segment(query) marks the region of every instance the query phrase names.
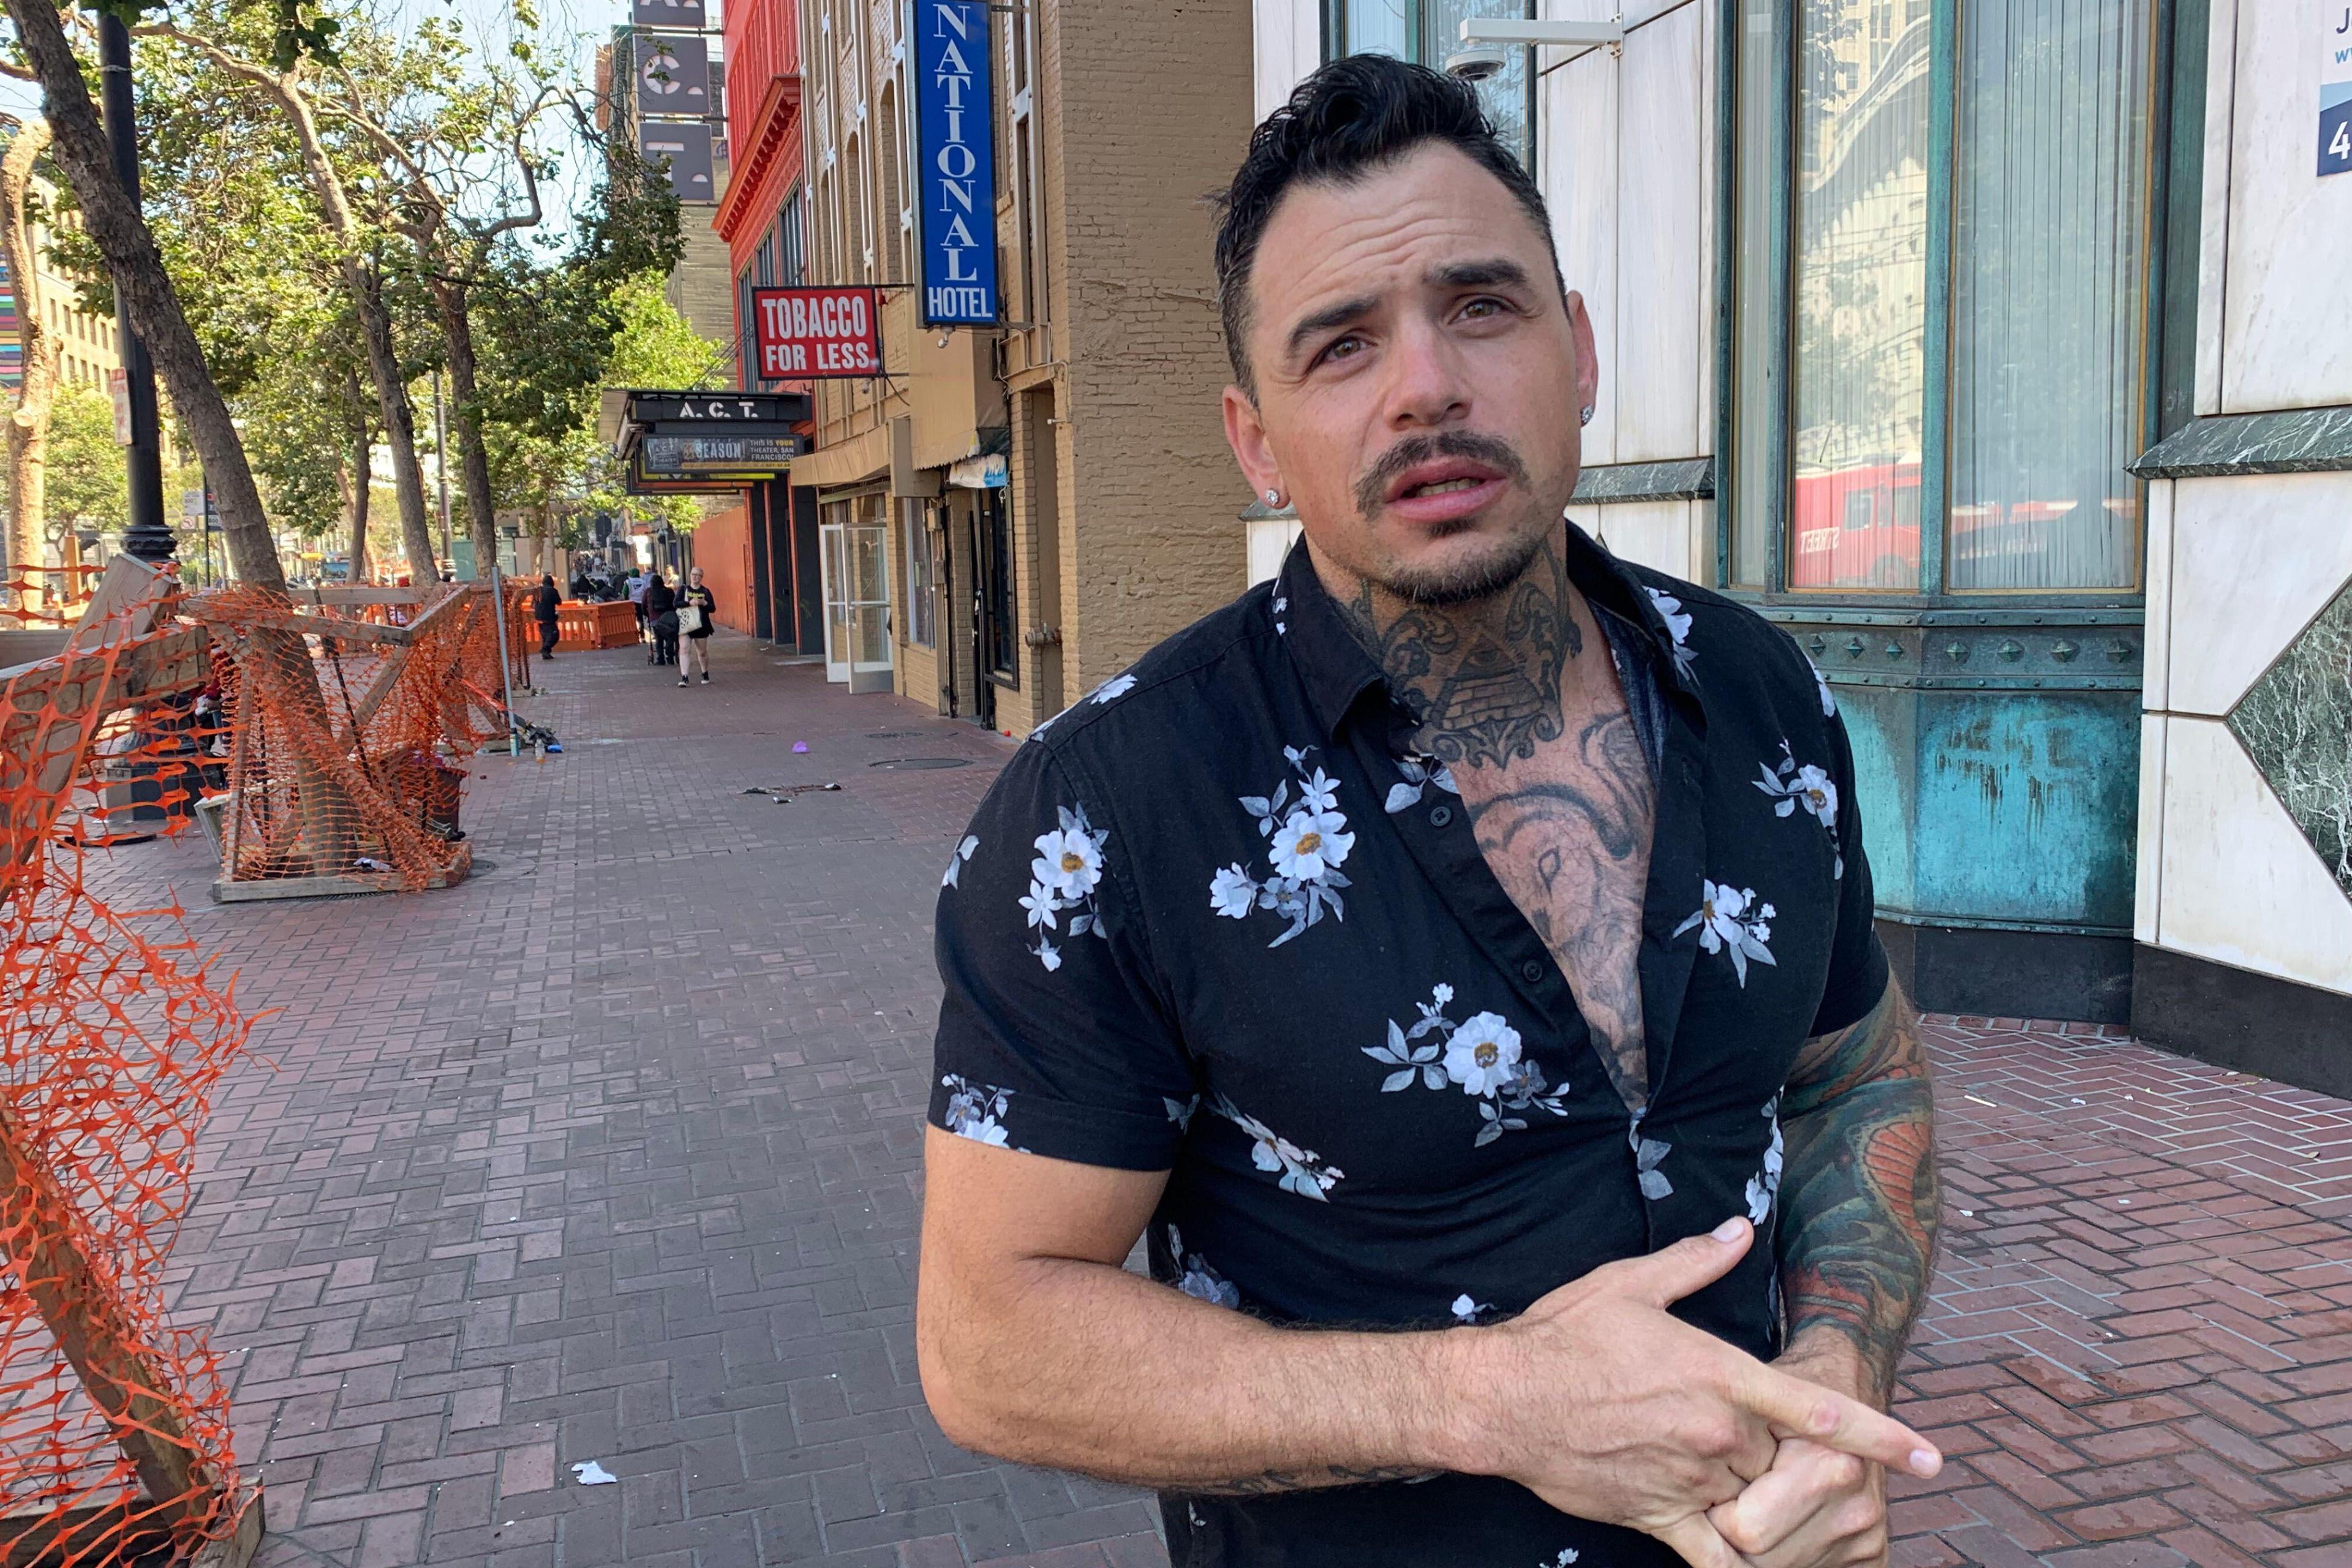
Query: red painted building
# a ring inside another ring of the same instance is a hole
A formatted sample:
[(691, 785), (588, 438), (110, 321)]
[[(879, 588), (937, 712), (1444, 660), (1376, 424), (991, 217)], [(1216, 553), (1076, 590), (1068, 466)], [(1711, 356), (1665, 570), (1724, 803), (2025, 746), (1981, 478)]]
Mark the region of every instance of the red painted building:
[[(724, 9), (725, 96), (730, 174), (711, 226), (728, 242), (734, 281), (738, 385), (758, 390), (750, 342), (751, 288), (804, 282), (802, 92), (797, 0), (730, 0)], [(730, 568), (740, 559), (740, 628), (804, 653), (823, 651), (815, 511), (813, 494), (795, 501), (789, 480), (777, 479), (747, 489), (741, 509), (715, 511), (702, 525), (697, 555), (724, 555)], [(804, 390), (772, 382), (767, 390)]]

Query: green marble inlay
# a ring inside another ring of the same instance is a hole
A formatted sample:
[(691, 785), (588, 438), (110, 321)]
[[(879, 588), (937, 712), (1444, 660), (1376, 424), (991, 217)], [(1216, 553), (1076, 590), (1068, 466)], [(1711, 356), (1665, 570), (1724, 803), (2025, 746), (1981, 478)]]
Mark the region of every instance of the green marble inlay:
[(2336, 406), (2195, 418), (2127, 467), (2127, 470), (2144, 479), (2178, 479), (2263, 473), (2330, 471), (2352, 468), (2352, 407)]
[(2352, 897), (2352, 585), (2347, 585), (2250, 689), (2228, 717), (2229, 725), (2347, 897)]

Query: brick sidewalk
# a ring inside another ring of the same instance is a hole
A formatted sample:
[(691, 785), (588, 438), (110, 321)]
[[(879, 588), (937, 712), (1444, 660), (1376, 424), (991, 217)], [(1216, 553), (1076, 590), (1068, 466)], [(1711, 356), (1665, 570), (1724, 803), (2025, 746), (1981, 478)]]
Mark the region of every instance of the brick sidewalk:
[[(889, 698), (850, 698), (735, 637), (720, 638), (713, 687), (682, 691), (630, 651), (559, 657), (528, 710), (560, 731), (568, 753), (543, 763), (478, 761), (465, 807), (482, 869), (460, 889), (416, 897), (214, 907), (200, 844), (128, 847), (96, 879), (129, 890), (174, 883), (198, 943), (239, 971), (238, 995), (274, 1015), (205, 1134), (200, 1193), (175, 1258), (182, 1314), (209, 1323), (234, 1375), (240, 1453), (268, 1485), (267, 1564), (853, 1564), (881, 1568), (1163, 1564), (1152, 1505), (1127, 1489), (981, 1461), (946, 1444), (920, 1404), (909, 1332), (920, 1121), (934, 998), (929, 919), (946, 850), (1009, 747)], [(1937, 1294), (1906, 1375), (1906, 1409), (1957, 1457), (1937, 1482), (1901, 1489), (1898, 1563), (2153, 1568), (2182, 1563), (2352, 1567), (2352, 1107), (2086, 1033), (1938, 1020), (1950, 1238)], [(840, 782), (782, 805), (749, 786)], [(870, 767), (906, 756), (967, 761), (936, 772)], [(618, 1483), (581, 1486), (570, 1467), (593, 1459)]]

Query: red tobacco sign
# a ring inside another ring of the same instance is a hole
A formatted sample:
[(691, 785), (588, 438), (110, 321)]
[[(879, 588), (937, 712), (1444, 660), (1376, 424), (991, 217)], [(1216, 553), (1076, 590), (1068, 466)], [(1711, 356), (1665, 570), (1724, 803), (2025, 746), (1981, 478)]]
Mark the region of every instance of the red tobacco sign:
[(877, 376), (882, 373), (876, 290), (862, 287), (774, 287), (751, 289), (757, 373), (762, 381)]

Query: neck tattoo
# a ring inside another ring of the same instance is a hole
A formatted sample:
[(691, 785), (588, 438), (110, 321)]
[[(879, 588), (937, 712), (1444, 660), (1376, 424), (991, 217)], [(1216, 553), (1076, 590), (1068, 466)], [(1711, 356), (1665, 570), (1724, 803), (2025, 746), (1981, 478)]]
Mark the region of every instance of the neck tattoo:
[(1419, 750), (1452, 766), (1503, 768), (1563, 734), (1562, 684), (1568, 663), (1582, 652), (1583, 637), (1574, 616), (1567, 565), (1560, 544), (1554, 540), (1538, 552), (1517, 580), (1489, 598), (1446, 606), (1401, 603), (1360, 580), (1355, 595), (1339, 603), (1351, 630), (1381, 666), (1393, 692), (1417, 722)]

